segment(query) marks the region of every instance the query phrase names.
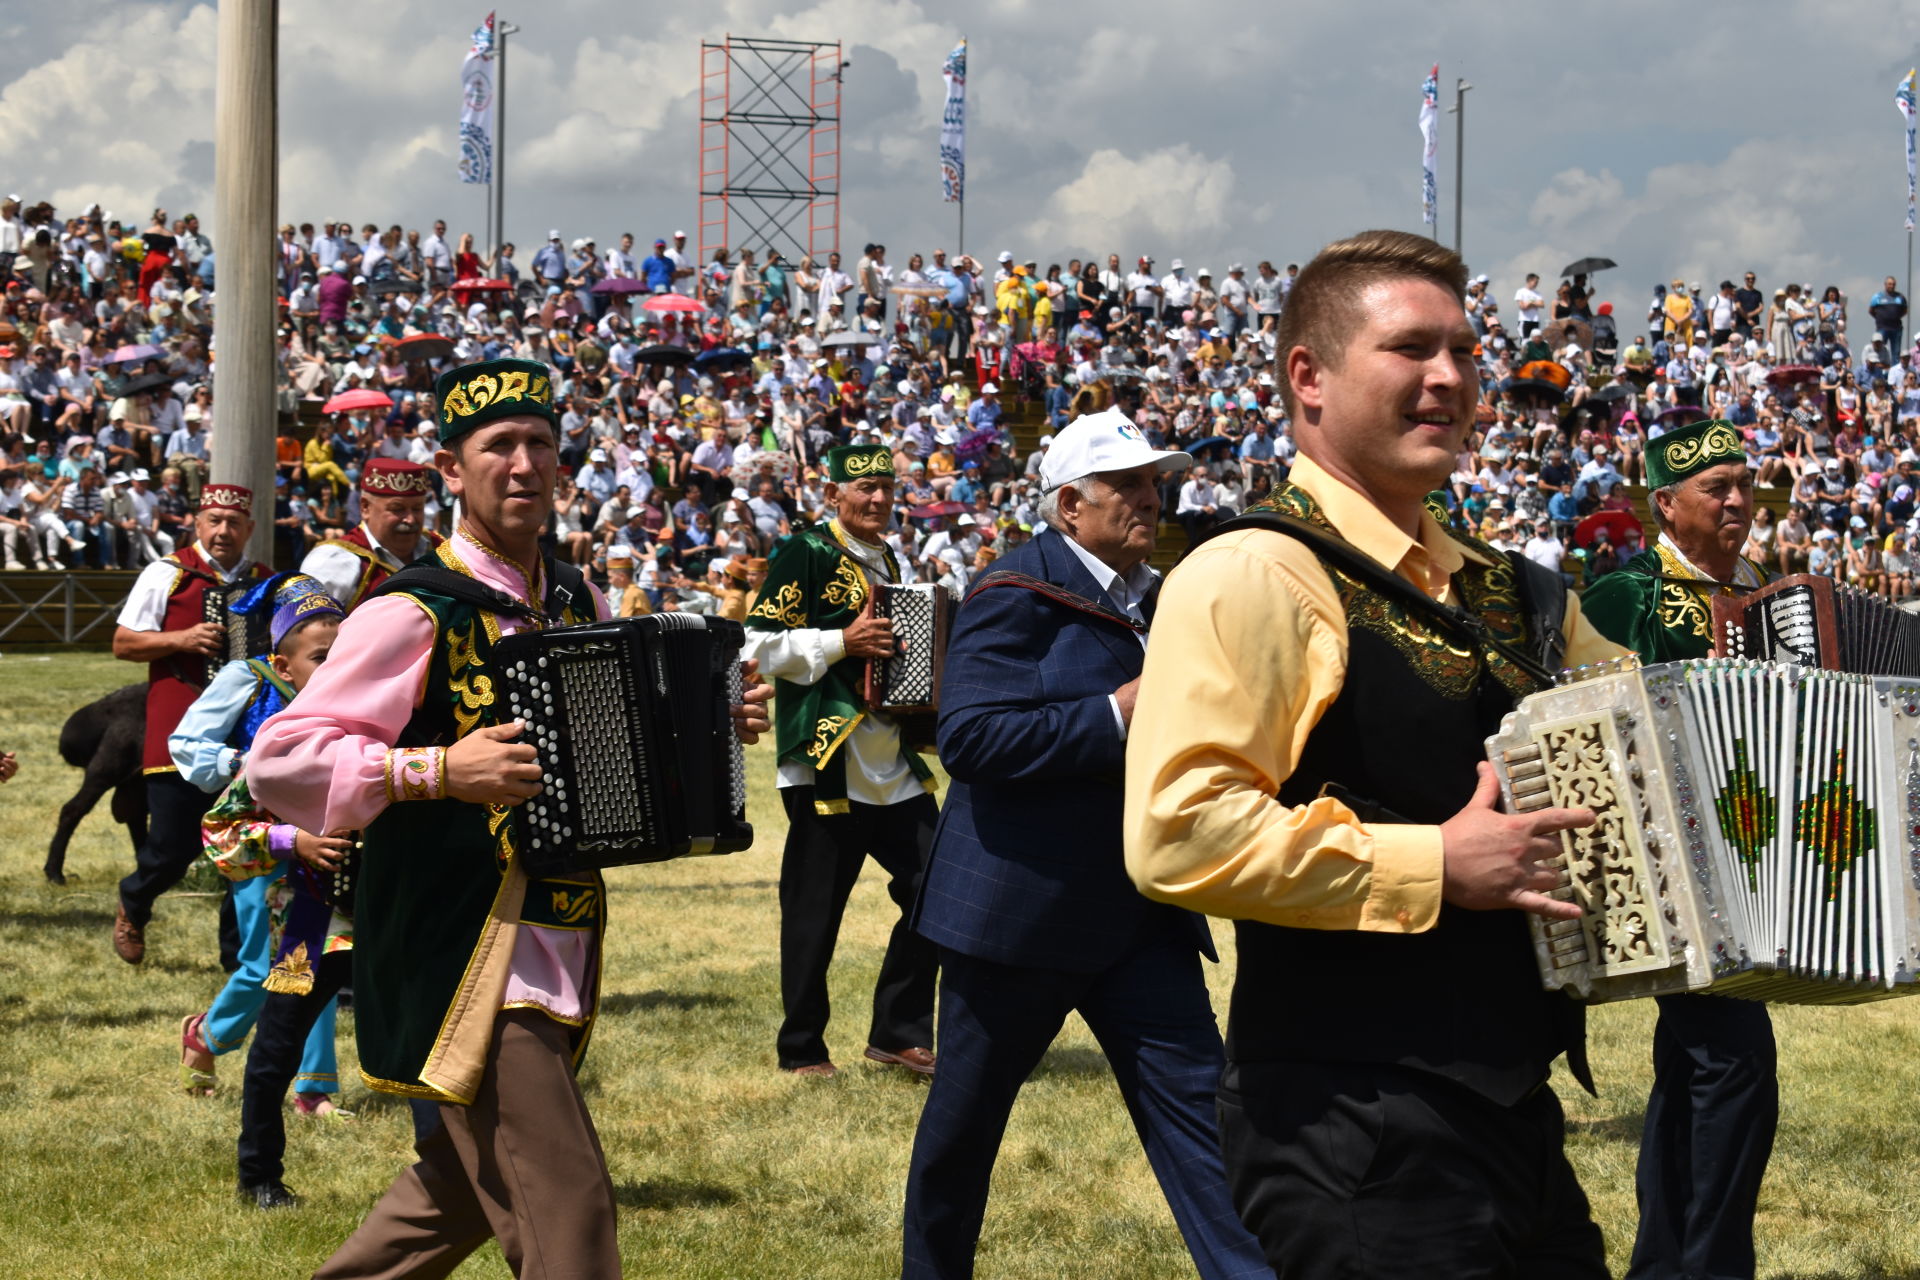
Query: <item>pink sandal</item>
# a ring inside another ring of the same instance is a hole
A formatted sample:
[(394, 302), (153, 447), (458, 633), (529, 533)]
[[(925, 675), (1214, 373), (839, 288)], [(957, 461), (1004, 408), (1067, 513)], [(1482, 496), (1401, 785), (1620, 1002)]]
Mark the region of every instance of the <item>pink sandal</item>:
[(180, 1077), (182, 1087), (189, 1096), (204, 1097), (213, 1095), (217, 1086), (214, 1055), (206, 1044), (202, 1032), (205, 1017), (203, 1013), (183, 1018), (181, 1025), (181, 1054)]

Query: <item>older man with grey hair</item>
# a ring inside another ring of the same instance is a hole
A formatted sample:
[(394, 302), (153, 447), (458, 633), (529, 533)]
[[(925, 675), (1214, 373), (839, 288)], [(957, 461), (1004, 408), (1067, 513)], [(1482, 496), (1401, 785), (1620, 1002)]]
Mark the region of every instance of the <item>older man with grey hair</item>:
[(906, 1191), (902, 1276), (909, 1280), (971, 1276), (993, 1166), (1016, 1095), (1072, 1011), (1079, 1011), (1100, 1042), (1178, 1225), (1202, 1277), (1270, 1277), (1256, 1244), (1230, 1207), (1212, 1115), (1223, 1053), (1200, 962), (1215, 955), (1202, 918), (1140, 897), (1125, 876), (1121, 835), (1123, 755), (1159, 579), (1148, 564), (1158, 527), (1160, 472), (1190, 464), (1187, 454), (1154, 450), (1123, 412), (1112, 410), (1078, 419), (1063, 429), (1041, 467), (1043, 530), (979, 577), (957, 617), (943, 672), (938, 748), (953, 781), (915, 912), (915, 929), (940, 947), (940, 1063), (916, 1134)]

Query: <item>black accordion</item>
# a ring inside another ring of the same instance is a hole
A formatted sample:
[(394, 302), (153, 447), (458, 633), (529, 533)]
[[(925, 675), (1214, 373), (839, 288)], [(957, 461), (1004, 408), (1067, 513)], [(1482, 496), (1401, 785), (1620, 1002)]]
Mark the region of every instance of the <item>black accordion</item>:
[(270, 635), (271, 609), (248, 615), (233, 613), (231, 605), (258, 583), (250, 579), (237, 578), (229, 584), (207, 579), (202, 596), (203, 621), (222, 627), (224, 638), (220, 651), (204, 658), (203, 683), (210, 683), (221, 668), (230, 662), (265, 656), (271, 651)]
[(893, 714), (937, 711), (945, 652), (952, 621), (953, 605), (950, 593), (936, 585), (915, 584), (909, 585), (877, 584), (874, 589), (872, 615), (893, 621), (899, 643), (893, 656), (868, 659), (864, 685), (865, 700), (872, 709)]
[(295, 883), (311, 896), (349, 918), (353, 916), (354, 894), (360, 868), (361, 848), (359, 833), (355, 833), (353, 847), (330, 872), (317, 870), (303, 862), (295, 860), (291, 865), (289, 873)]
[(1920, 616), (1899, 608), (1876, 594), (1836, 583), (1828, 577), (1802, 574), (1781, 578), (1740, 597), (1716, 597), (1713, 603), (1714, 656), (1786, 662), (1862, 675), (1920, 676)]
[(527, 873), (536, 876), (745, 850), (754, 836), (747, 819), (744, 757), (730, 709), (742, 699), (740, 656), (746, 632), (736, 621), (684, 613), (665, 613), (506, 636), (495, 645), (493, 662), (502, 716), (524, 722), (522, 741), (534, 746), (545, 779), (541, 793), (512, 810), (516, 845)]

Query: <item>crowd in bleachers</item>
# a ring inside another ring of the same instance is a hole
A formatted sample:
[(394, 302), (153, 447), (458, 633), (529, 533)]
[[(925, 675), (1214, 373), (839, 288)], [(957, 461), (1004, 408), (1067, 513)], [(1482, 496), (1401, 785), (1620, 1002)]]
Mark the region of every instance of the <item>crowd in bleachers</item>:
[[(1037, 522), (1036, 472), (1050, 433), (1083, 412), (1120, 404), (1155, 444), (1187, 448), (1197, 465), (1167, 482), (1162, 516), (1195, 536), (1283, 479), (1293, 450), (1273, 343), (1296, 267), (1158, 263), (1149, 255), (1041, 263), (1004, 250), (987, 262), (941, 249), (900, 259), (876, 243), (850, 261), (743, 249), (698, 260), (682, 234), (650, 240), (551, 235), (527, 260), (510, 244), (483, 259), (470, 236), (345, 220), (280, 228), (279, 433), (273, 521), (281, 560), (357, 522), (356, 475), (368, 457), (432, 458), (432, 375), (449, 363), (512, 354), (547, 362), (566, 406), (554, 544), (561, 555), (599, 568), (611, 547), (631, 548), (641, 585), (665, 603), (759, 558), (824, 508), (821, 456), (835, 442), (881, 439), (897, 449), (899, 516), (893, 538), (924, 575), (958, 590)], [(1862, 308), (1831, 286), (1776, 285), (1747, 272), (1708, 288), (1676, 278), (1641, 308), (1602, 300), (1588, 277), (1517, 282), (1508, 303), (1483, 274), (1466, 298), (1485, 395), (1445, 499), (1460, 526), (1545, 562), (1605, 574), (1651, 536), (1634, 514), (1644, 446), (1668, 424), (1716, 415), (1741, 427), (1763, 501), (1749, 553), (1778, 569), (1819, 571), (1900, 596), (1911, 592), (1920, 384), (1906, 339), (1907, 302), (1892, 279)], [(0, 211), (0, 538), (8, 568), (135, 567), (178, 544), (222, 430), (211, 379), (217, 254), (194, 216), (155, 210), (142, 226), (93, 207), (73, 217), (10, 197)]]

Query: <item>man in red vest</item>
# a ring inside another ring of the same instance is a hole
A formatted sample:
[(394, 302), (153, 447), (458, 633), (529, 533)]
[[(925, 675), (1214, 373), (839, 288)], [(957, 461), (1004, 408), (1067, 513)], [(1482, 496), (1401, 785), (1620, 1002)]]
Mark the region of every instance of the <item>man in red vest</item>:
[(393, 572), (441, 542), (440, 536), (424, 530), (425, 507), (432, 490), (428, 471), (414, 462), (376, 456), (368, 460), (360, 476), (362, 523), (341, 537), (319, 543), (305, 557), (300, 571), (318, 580), (351, 611)]
[[(169, 735), (205, 686), (219, 657), (231, 655), (227, 609), (211, 607), (270, 574), (270, 568), (247, 560), (244, 550), (254, 528), (251, 491), (235, 484), (207, 484), (202, 491), (191, 545), (148, 565), (139, 575), (117, 620), (112, 646), (115, 658), (149, 664), (143, 757), (149, 812), (148, 836), (138, 852), (136, 870), (121, 882), (113, 938), (114, 951), (129, 964), (140, 964), (145, 954), (144, 930), (156, 899), (179, 881), (201, 851), (200, 820), (213, 797), (180, 776), (167, 749)], [(229, 929), (230, 905), (222, 913), (223, 955)]]

